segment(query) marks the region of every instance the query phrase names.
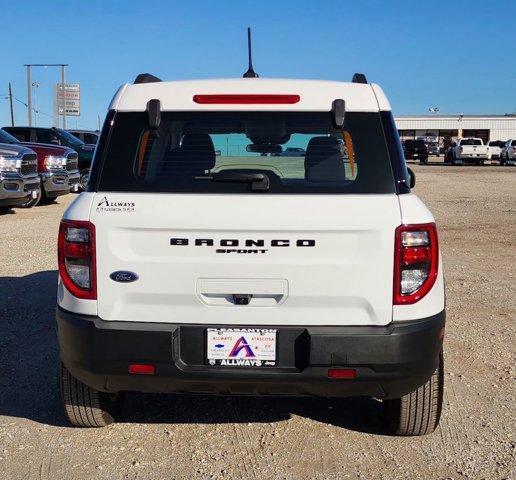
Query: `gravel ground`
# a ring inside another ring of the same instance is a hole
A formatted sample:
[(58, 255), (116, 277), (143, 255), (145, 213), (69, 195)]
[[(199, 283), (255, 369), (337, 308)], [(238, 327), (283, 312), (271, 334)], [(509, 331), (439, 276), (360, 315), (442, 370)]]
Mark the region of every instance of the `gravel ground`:
[(342, 479), (347, 478), (388, 479), (503, 479), (516, 478), (515, 340), (516, 168), (415, 166), (418, 177), (416, 191), (432, 209), (438, 222), (445, 265), (448, 322), (445, 349), (446, 369), (445, 404), (440, 428), (434, 434), (420, 438), (394, 438), (383, 435), (378, 402), (366, 399), (267, 399), (190, 397), (134, 394), (129, 397), (122, 422), (104, 429), (88, 430), (69, 428), (62, 417), (57, 392), (57, 349), (53, 317), (56, 277), (56, 234), (60, 216), (74, 196), (66, 196), (54, 204), (1, 216), (0, 315), (3, 330), (0, 342), (0, 479), (59, 479), (288, 478)]

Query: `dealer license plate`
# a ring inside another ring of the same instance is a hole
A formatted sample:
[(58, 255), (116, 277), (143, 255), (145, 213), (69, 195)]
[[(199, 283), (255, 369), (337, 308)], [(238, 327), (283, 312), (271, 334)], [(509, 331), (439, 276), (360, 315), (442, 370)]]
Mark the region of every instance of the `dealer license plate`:
[(277, 329), (270, 329), (207, 328), (207, 354), (206, 356), (208, 365), (214, 365), (234, 367), (274, 367), (276, 364), (276, 349)]

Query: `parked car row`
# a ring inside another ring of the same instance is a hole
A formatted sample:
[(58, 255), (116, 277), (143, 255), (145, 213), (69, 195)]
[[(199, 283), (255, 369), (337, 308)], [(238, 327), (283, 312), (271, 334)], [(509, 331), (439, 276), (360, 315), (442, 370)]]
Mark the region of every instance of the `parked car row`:
[(2, 128), (24, 144), (25, 142), (53, 145), (57, 145), (67, 147), (76, 151), (78, 155), (78, 166), (80, 174), (80, 184), (81, 188), (85, 189), (88, 179), (90, 167), (95, 145), (86, 144), (67, 131), (54, 127), (50, 128), (36, 127), (25, 127), (18, 126), (14, 127), (4, 127)]
[(486, 146), (481, 138), (470, 137), (461, 139), (451, 145), (445, 152), (445, 161), (455, 165), (460, 165), (466, 163), (473, 163), (477, 165), (483, 165), (486, 161), (490, 162), (494, 160), (498, 161), (500, 165), (516, 165), (516, 140), (510, 139), (506, 141), (490, 141)]
[(87, 184), (91, 162), (95, 146), (86, 144), (70, 133), (64, 130), (56, 128), (28, 127), (6, 127), (0, 130), (0, 211), (6, 211), (13, 207), (31, 207), (40, 203), (49, 203), (53, 201), (59, 196), (84, 190)]
[[(467, 163), (471, 164), (482, 165), (486, 162), (497, 161), (502, 165), (516, 165), (516, 140), (510, 139), (507, 141), (491, 141), (486, 145), (481, 138), (472, 137), (462, 138), (448, 145), (444, 153), (444, 161), (453, 165), (459, 165)], [(435, 155), (439, 156), (439, 146), (438, 142), (428, 141), (422, 138), (418, 138), (414, 140), (410, 139), (406, 140), (402, 143), (405, 157), (406, 160), (419, 160), (421, 164), (427, 164), (429, 155)]]

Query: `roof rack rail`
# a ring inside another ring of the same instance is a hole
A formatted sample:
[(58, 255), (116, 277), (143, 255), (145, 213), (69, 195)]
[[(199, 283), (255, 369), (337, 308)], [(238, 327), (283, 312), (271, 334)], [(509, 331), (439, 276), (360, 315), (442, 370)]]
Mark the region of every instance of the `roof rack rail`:
[(147, 73), (138, 74), (133, 83), (136, 84), (149, 83), (159, 82), (163, 81), (159, 78), (151, 74)]
[(366, 84), (368, 83), (365, 74), (361, 73), (355, 73), (352, 78), (352, 83), (357, 83)]

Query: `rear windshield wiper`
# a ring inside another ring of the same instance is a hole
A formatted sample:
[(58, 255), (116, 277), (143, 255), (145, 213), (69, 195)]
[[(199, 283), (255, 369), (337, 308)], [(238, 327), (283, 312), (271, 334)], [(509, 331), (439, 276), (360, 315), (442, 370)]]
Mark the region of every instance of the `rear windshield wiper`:
[(244, 173), (222, 172), (218, 172), (210, 175), (193, 177), (197, 180), (205, 179), (220, 182), (250, 183), (252, 190), (256, 190), (265, 191), (269, 189), (270, 183), (270, 179), (266, 174), (260, 173)]

